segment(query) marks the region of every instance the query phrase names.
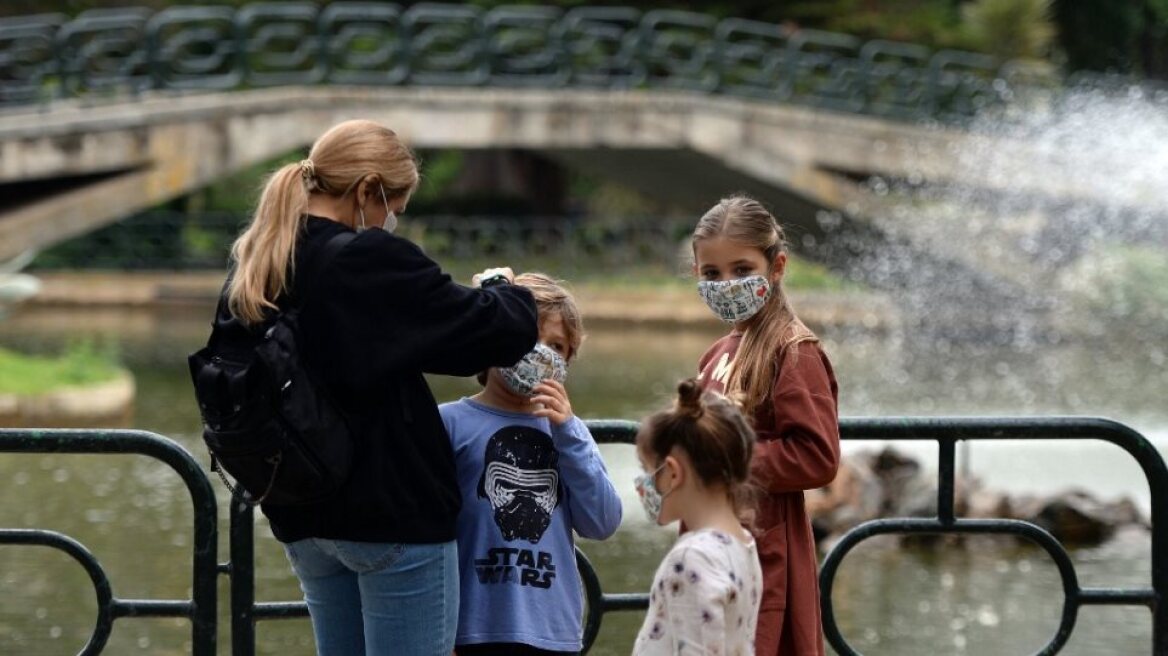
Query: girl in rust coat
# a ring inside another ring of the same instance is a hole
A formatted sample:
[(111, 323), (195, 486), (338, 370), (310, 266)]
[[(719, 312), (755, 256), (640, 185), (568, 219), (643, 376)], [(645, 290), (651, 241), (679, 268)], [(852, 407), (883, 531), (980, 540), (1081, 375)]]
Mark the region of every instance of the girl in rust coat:
[(824, 654), (818, 587), (816, 550), (802, 492), (831, 484), (839, 463), (837, 385), (830, 362), (815, 335), (795, 316), (780, 285), (787, 260), (784, 235), (775, 218), (759, 203), (746, 197), (733, 197), (720, 201), (701, 218), (693, 234), (694, 269), (699, 279), (699, 290), (707, 305), (724, 321), (733, 325), (732, 332), (714, 343), (699, 361), (699, 382), (706, 388), (736, 397), (748, 411), (758, 438), (751, 464), (752, 481), (758, 493), (758, 509), (754, 525), (765, 583), (754, 648), (760, 656), (820, 656)]

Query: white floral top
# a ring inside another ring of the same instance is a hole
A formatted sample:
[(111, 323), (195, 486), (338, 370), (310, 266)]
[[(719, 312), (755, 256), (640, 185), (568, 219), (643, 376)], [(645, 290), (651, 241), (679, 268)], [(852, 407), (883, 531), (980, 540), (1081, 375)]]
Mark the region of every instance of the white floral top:
[(633, 655), (707, 654), (713, 656), (743, 656), (755, 654), (753, 645), (761, 595), (762, 575), (755, 543), (745, 544), (722, 531), (707, 529), (683, 534), (657, 569), (652, 588), (648, 613), (634, 645)]

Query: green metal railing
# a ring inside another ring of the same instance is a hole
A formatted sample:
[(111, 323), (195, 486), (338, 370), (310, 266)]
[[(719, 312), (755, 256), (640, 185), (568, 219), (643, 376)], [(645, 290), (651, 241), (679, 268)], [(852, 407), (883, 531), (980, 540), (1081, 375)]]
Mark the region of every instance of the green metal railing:
[[(1079, 608), (1086, 605), (1131, 605), (1148, 607), (1152, 614), (1152, 656), (1168, 656), (1168, 469), (1158, 451), (1146, 438), (1123, 424), (1099, 418), (1054, 417), (1050, 418), (846, 418), (841, 421), (841, 437), (846, 440), (904, 440), (935, 441), (939, 444), (938, 503), (936, 518), (891, 518), (864, 522), (844, 535), (825, 558), (820, 573), (822, 612), (827, 640), (842, 655), (857, 654), (840, 632), (833, 610), (833, 585), (840, 563), (855, 546), (871, 536), (887, 534), (1013, 534), (1033, 542), (1052, 556), (1062, 581), (1065, 603), (1056, 633), (1037, 654), (1057, 654), (1074, 630)], [(1081, 588), (1067, 551), (1049, 532), (1034, 524), (1018, 520), (957, 518), (954, 511), (955, 446), (958, 441), (1019, 440), (1106, 440), (1126, 450), (1143, 469), (1151, 494), (1151, 575), (1150, 588)], [(79, 543), (55, 532), (31, 529), (0, 529), (0, 544), (41, 545), (60, 549), (80, 562), (94, 583), (98, 599), (98, 625), (81, 654), (98, 654), (107, 641), (113, 621), (119, 617), (166, 616), (188, 617), (192, 622), (192, 653), (201, 656), (215, 653), (215, 584), (218, 573), (230, 577), (232, 653), (241, 656), (255, 654), (255, 623), (262, 620), (308, 616), (303, 601), (257, 602), (255, 598), (253, 512), (247, 504), (231, 503), (229, 562), (215, 564), (217, 508), (209, 480), (190, 454), (172, 440), (140, 431), (0, 430), (0, 453), (139, 453), (160, 459), (181, 474), (195, 502), (192, 590), (191, 600), (122, 600), (112, 597), (108, 580), (96, 559)], [(589, 608), (584, 627), (585, 651), (594, 643), (607, 613), (647, 609), (647, 593), (605, 593), (589, 560), (577, 550), (577, 560)], [(632, 443), (638, 425), (627, 421), (589, 421), (589, 427), (598, 443)]]
[[(1153, 630), (1151, 652), (1154, 656), (1168, 656), (1168, 524), (1164, 523), (1168, 509), (1168, 470), (1161, 455), (1146, 438), (1125, 425), (1107, 419), (1075, 417), (1044, 418), (919, 418), (854, 420), (841, 422), (841, 438), (855, 440), (909, 440), (936, 441), (939, 445), (937, 516), (932, 518), (889, 518), (864, 522), (848, 531), (828, 553), (820, 569), (821, 609), (826, 637), (839, 656), (857, 656), (857, 652), (840, 632), (833, 611), (833, 585), (840, 563), (852, 549), (870, 537), (892, 534), (988, 534), (1013, 535), (1027, 539), (1048, 553), (1058, 569), (1063, 588), (1064, 602), (1059, 625), (1047, 644), (1034, 653), (1038, 656), (1057, 655), (1072, 634), (1080, 607), (1087, 605), (1138, 605), (1151, 609)], [(1017, 440), (1069, 440), (1103, 440), (1123, 448), (1138, 462), (1147, 480), (1151, 501), (1151, 587), (1135, 589), (1081, 588), (1072, 561), (1061, 543), (1046, 530), (1031, 522), (1001, 519), (962, 519), (955, 516), (954, 504), (956, 443), (960, 441)]]
[(334, 2), (322, 7), (310, 2), (280, 2), (239, 6), (174, 6), (155, 12), (142, 8), (88, 10), (72, 18), (56, 13), (0, 19), (0, 105), (21, 105), (65, 97), (96, 97), (153, 90), (216, 90), (311, 84), (458, 86), (627, 89), (640, 88), (675, 89), (795, 103), (901, 119), (962, 120), (989, 106), (1014, 101), (1021, 95), (1049, 93), (1081, 79), (1065, 79), (1035, 62), (1001, 61), (983, 54), (952, 50), (933, 51), (922, 46), (807, 29), (790, 29), (769, 23), (671, 10), (640, 11), (629, 7), (580, 7), (567, 10), (537, 6), (513, 6), (484, 10), (468, 5), (424, 3), (406, 7), (381, 2)]
[[(0, 529), (0, 544), (43, 546), (60, 550), (79, 562), (94, 585), (97, 601), (97, 617), (93, 633), (79, 654), (86, 656), (101, 653), (109, 638), (115, 620), (128, 617), (179, 617), (191, 620), (191, 652), (193, 656), (212, 656), (216, 655), (217, 603), (216, 579), (220, 568), (217, 562), (218, 538), (218, 510), (214, 491), (206, 474), (192, 455), (172, 440), (149, 432), (129, 430), (38, 430), (0, 429), (0, 453), (140, 454), (162, 461), (181, 476), (190, 494), (194, 508), (193, 523), (191, 598), (184, 600), (130, 600), (113, 597), (111, 584), (98, 560), (86, 547), (70, 537), (51, 531), (36, 529)], [(16, 653), (11, 647), (0, 643), (0, 653)]]

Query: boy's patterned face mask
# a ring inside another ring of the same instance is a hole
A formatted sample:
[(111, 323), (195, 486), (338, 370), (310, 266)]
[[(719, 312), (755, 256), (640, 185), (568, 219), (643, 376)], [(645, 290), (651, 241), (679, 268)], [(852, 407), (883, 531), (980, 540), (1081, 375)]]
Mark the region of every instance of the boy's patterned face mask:
[(760, 274), (736, 279), (721, 281), (699, 281), (698, 286), (699, 294), (710, 309), (724, 322), (735, 324), (748, 320), (760, 311), (766, 304), (771, 294), (772, 287), (766, 277)]
[(566, 380), (567, 366), (564, 358), (551, 348), (541, 343), (537, 343), (533, 350), (528, 353), (517, 363), (511, 367), (501, 367), (497, 369), (502, 379), (509, 389), (521, 396), (529, 397), (534, 394), (533, 388), (545, 380), (550, 379), (562, 383)]

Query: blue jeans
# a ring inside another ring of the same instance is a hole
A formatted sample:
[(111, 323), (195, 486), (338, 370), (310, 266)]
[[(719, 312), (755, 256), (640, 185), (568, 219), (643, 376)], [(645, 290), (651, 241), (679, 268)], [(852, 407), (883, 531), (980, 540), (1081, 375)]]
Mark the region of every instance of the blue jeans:
[(309, 538), (284, 545), (293, 569), (299, 580), (309, 609), (319, 656), (379, 656), (392, 654), (406, 656), (449, 656), (453, 648), (457, 628), (459, 595), (457, 542), (434, 544), (369, 543), (315, 538)]

